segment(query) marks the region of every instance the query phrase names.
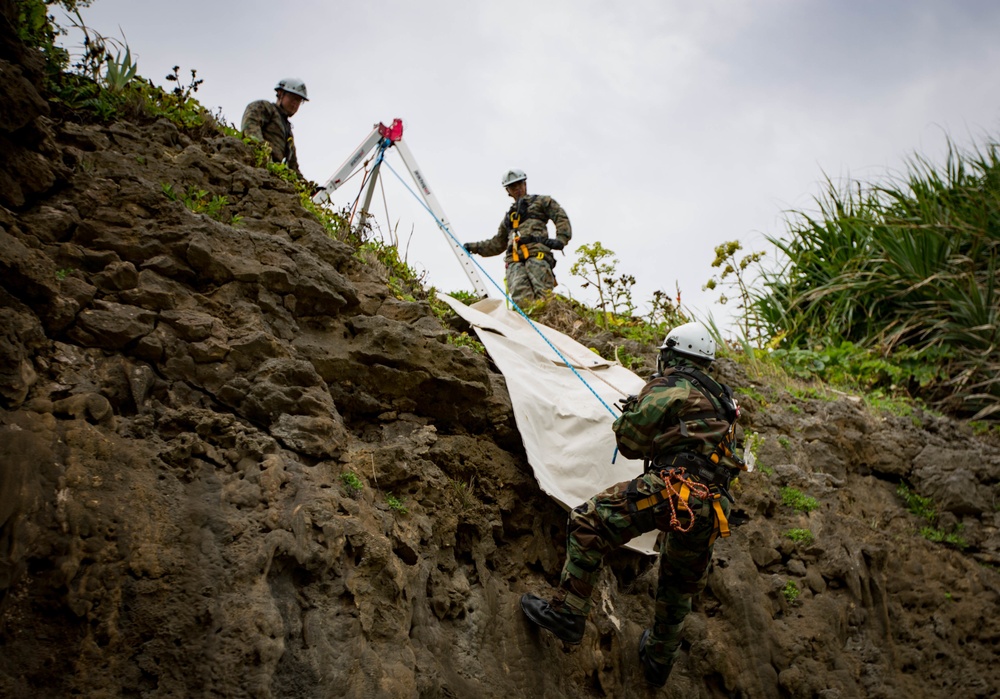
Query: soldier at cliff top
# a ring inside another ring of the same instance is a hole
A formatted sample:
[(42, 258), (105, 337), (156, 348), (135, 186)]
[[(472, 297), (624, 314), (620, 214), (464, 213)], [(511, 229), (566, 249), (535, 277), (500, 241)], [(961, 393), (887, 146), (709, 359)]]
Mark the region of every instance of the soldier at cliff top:
[(739, 409), (729, 389), (704, 373), (715, 359), (715, 343), (701, 324), (687, 323), (669, 332), (660, 348), (656, 374), (635, 397), (626, 400), (623, 412), (613, 425), (619, 450), (626, 458), (645, 459), (645, 472), (634, 479), (611, 487), (572, 510), (568, 521), (567, 554), (558, 589), (551, 602), (531, 594), (522, 595), (521, 608), (530, 621), (568, 643), (581, 643), (604, 556), (645, 532), (662, 530), (653, 626), (643, 632), (637, 649), (647, 683), (662, 688), (680, 651), (681, 624), (692, 607), (692, 597), (704, 589), (716, 537), (729, 535), (731, 499), (728, 489), (731, 478), (747, 466), (733, 453)]
[[(503, 176), (502, 183), (514, 203), (501, 223), (495, 236), (485, 241), (468, 243), (463, 246), (470, 253), (491, 256), (505, 253), (507, 292), (519, 306), (544, 299), (557, 284), (553, 270), (557, 261), (551, 251), (562, 250), (571, 238), (572, 234), (569, 218), (561, 206), (548, 195), (527, 195), (526, 175), (522, 170), (512, 169)], [(547, 224), (550, 220), (555, 224), (556, 238), (550, 238)]]
[(307, 92), (304, 82), (296, 78), (287, 78), (279, 81), (275, 87), (276, 93), (275, 103), (264, 100), (254, 101), (247, 106), (243, 115), (241, 129), (246, 136), (270, 144), (272, 161), (285, 164), (301, 177), (295, 147), (290, 119), (298, 110), (302, 102), (308, 101)]

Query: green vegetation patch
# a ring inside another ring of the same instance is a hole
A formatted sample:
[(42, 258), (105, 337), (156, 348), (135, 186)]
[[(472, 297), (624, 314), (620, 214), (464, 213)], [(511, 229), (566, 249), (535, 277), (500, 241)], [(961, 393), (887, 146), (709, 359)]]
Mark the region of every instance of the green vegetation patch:
[(912, 514), (925, 521), (927, 525), (919, 529), (920, 535), (932, 542), (945, 544), (960, 549), (968, 549), (968, 542), (960, 535), (964, 525), (957, 524), (950, 533), (936, 527), (938, 520), (938, 512), (933, 499), (919, 495), (915, 492), (904, 482), (900, 482), (895, 493), (902, 499), (907, 510)]
[(180, 201), (192, 212), (206, 215), (215, 220), (233, 225), (239, 225), (243, 218), (237, 215), (226, 216), (224, 212), (229, 203), (227, 196), (214, 195), (210, 197), (208, 190), (202, 190), (190, 185), (185, 193), (177, 193), (170, 183), (162, 183), (161, 188), (164, 195), (173, 201)]
[(474, 337), (465, 332), (448, 335), (447, 340), (448, 344), (461, 347), (468, 347), (478, 354), (485, 355), (486, 351), (484, 346)]
[(754, 309), (767, 337), (777, 339), (790, 368), (800, 374), (815, 374), (828, 381), (849, 381), (866, 390), (881, 389), (886, 395), (916, 397), (949, 413), (995, 419), (1000, 405), (1000, 328), (995, 320), (1000, 312), (1000, 249), (997, 245), (997, 213), (1000, 208), (1000, 144), (991, 141), (970, 151), (960, 151), (951, 144), (944, 164), (933, 164), (918, 155), (911, 158), (905, 173), (874, 184), (829, 182), (815, 212), (792, 212), (785, 235), (769, 238), (786, 262), (779, 271), (762, 271), (762, 289), (755, 292)]
[(352, 498), (357, 498), (363, 490), (365, 484), (358, 475), (351, 471), (341, 473), (340, 478), (345, 494)]
[(616, 336), (647, 345), (661, 342), (668, 330), (689, 321), (670, 295), (661, 290), (654, 291), (650, 300), (648, 314), (637, 315), (638, 307), (632, 291), (636, 283), (635, 276), (618, 271), (619, 261), (614, 252), (597, 240), (594, 244), (581, 244), (576, 251), (577, 258), (569, 272), (582, 280), (581, 288), (594, 290), (597, 295), (597, 306), (592, 309), (580, 304), (573, 304), (582, 315), (588, 317), (598, 326), (610, 331)]
[(811, 512), (819, 507), (819, 502), (814, 498), (809, 496), (794, 488), (788, 487), (784, 487), (781, 491), (782, 504), (791, 507), (796, 510), (806, 513)]
[(809, 529), (791, 529), (784, 533), (786, 537), (796, 543), (807, 545), (814, 543), (814, 536)]
[(386, 493), (385, 498), (386, 503), (391, 510), (400, 514), (404, 514), (408, 513), (408, 510), (403, 503), (404, 502), (391, 493)]
[(909, 512), (933, 525), (937, 520), (937, 511), (932, 499), (921, 496), (915, 492), (904, 482), (900, 482), (896, 490), (896, 494), (903, 499), (905, 507)]
[(952, 532), (947, 532), (931, 527), (923, 527), (918, 531), (923, 537), (932, 542), (937, 543), (942, 543), (961, 550), (968, 548), (968, 543), (961, 535), (963, 525), (957, 524)]
[(788, 580), (782, 590), (782, 594), (787, 602), (791, 605), (795, 605), (801, 592), (797, 585), (794, 581)]

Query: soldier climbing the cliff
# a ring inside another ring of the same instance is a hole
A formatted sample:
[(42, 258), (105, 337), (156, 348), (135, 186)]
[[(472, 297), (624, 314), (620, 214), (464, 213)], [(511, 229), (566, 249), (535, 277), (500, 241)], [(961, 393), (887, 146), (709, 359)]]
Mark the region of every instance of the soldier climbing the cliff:
[[(505, 253), (507, 292), (519, 306), (544, 299), (555, 288), (556, 280), (553, 271), (556, 261), (552, 251), (562, 250), (572, 237), (570, 221), (564, 209), (548, 195), (527, 195), (526, 175), (522, 170), (512, 169), (503, 176), (502, 183), (514, 203), (501, 223), (496, 236), (484, 241), (464, 244), (469, 253), (491, 256)], [(556, 238), (550, 238), (547, 225), (550, 220), (554, 223)]]
[(263, 100), (254, 101), (247, 106), (243, 115), (241, 129), (246, 136), (269, 144), (272, 161), (280, 163), (284, 163), (301, 177), (290, 120), (304, 101), (308, 101), (306, 86), (302, 80), (295, 78), (284, 78), (275, 85), (276, 97), (274, 102)]
[(704, 589), (716, 537), (729, 535), (729, 520), (732, 498), (727, 488), (732, 478), (746, 466), (733, 452), (739, 410), (730, 389), (704, 373), (715, 359), (715, 343), (702, 325), (691, 322), (671, 330), (660, 348), (656, 373), (638, 395), (625, 400), (622, 414), (612, 425), (620, 452), (628, 458), (645, 459), (644, 474), (611, 487), (572, 510), (568, 523), (567, 554), (557, 591), (551, 602), (531, 594), (522, 595), (521, 607), (528, 619), (570, 644), (580, 643), (604, 556), (641, 534), (654, 530), (661, 530), (659, 570), (653, 625), (642, 634), (637, 650), (647, 683), (662, 688), (680, 652), (681, 623), (692, 608), (692, 597)]

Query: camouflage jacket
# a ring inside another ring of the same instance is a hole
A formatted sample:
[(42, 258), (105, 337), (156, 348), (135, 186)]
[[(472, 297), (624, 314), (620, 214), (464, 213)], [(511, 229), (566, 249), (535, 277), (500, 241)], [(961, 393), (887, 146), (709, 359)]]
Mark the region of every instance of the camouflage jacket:
[(260, 100), (251, 103), (246, 107), (242, 120), (241, 129), (245, 135), (256, 140), (269, 143), (271, 147), (271, 157), (274, 162), (284, 163), (302, 177), (299, 169), (290, 120), (273, 101)]
[(538, 241), (550, 238), (547, 222), (551, 220), (555, 226), (557, 239), (561, 240), (564, 244), (568, 243), (572, 236), (570, 221), (564, 209), (551, 197), (544, 195), (526, 195), (511, 206), (500, 225), (497, 233), (493, 238), (470, 245), (471, 251), (484, 256), (493, 256), (506, 252), (508, 262), (513, 261), (513, 243), (515, 230), (512, 222), (514, 214), (518, 214), (519, 220), (517, 232), (527, 246), (529, 257), (541, 252), (549, 253), (551, 248)]
[[(688, 452), (708, 457), (725, 438), (731, 450), (734, 445), (728, 443), (729, 422), (724, 418), (725, 410), (721, 403), (698, 388), (690, 376), (669, 368), (663, 376), (652, 379), (642, 389), (635, 404), (624, 412), (613, 424), (618, 447), (623, 456), (634, 459), (645, 458), (653, 459), (660, 456)], [(728, 456), (722, 456), (720, 464), (733, 469), (740, 468), (740, 464)]]

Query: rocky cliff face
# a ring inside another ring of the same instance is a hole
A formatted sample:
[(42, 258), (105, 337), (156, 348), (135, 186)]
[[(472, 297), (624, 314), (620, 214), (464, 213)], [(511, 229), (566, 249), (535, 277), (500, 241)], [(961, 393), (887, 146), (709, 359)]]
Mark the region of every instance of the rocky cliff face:
[[(648, 696), (635, 656), (638, 640), (653, 611), (654, 561), (623, 551), (608, 562), (583, 644), (573, 649), (527, 626), (516, 603), (523, 591), (546, 592), (556, 583), (562, 559), (566, 515), (537, 489), (523, 454), (502, 377), (479, 354), (446, 342), (449, 332), (424, 304), (394, 299), (381, 275), (304, 211), (290, 187), (258, 167), (242, 142), (211, 132), (181, 132), (171, 122), (87, 124), (49, 116), (36, 57), (11, 40), (12, 3), (0, 1), (0, 68), (6, 87), (0, 98), (0, 590), (0, 696), (531, 697)], [(753, 519), (717, 545), (709, 586), (686, 625), (684, 652), (662, 697), (989, 697), (1000, 687), (998, 451), (958, 423), (921, 413), (905, 418), (871, 413), (855, 399), (797, 398), (781, 387), (748, 379), (737, 364), (721, 361), (718, 370), (742, 392), (747, 428), (765, 435), (760, 472), (741, 478), (737, 498)], [(938, 508), (940, 532), (959, 532), (969, 546), (963, 551), (926, 539), (895, 489), (902, 478)], [(164, 196), (164, 186), (226, 196), (241, 225), (224, 225)], [(806, 515), (781, 502), (784, 486), (818, 499), (819, 507)], [(812, 541), (789, 538), (792, 529), (810, 530)]]

